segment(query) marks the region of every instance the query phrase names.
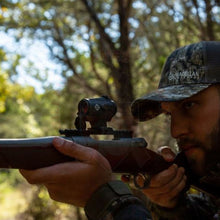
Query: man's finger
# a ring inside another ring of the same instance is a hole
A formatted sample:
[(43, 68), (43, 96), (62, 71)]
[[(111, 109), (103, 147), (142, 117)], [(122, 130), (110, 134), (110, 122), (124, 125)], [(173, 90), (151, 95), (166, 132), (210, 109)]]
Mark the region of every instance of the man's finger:
[(80, 161), (85, 162), (90, 161), (94, 154), (96, 154), (96, 150), (93, 149), (88, 147), (85, 147), (74, 142), (67, 140), (64, 139), (59, 137), (55, 137), (53, 141), (53, 144), (56, 149), (60, 152), (66, 155), (74, 158)]
[(160, 155), (168, 162), (172, 162), (175, 158), (176, 155), (175, 154), (171, 149), (171, 148), (167, 146), (163, 146), (159, 148), (157, 149), (159, 150), (157, 150)]
[[(64, 178), (66, 173), (71, 172), (73, 176), (77, 174), (78, 170), (82, 169), (83, 164), (79, 162), (75, 161), (76, 162), (70, 162), (59, 164), (57, 164), (47, 167), (34, 170), (25, 170), (21, 169), (19, 170), (20, 172), (30, 184), (41, 184), (57, 182), (58, 178), (61, 180)], [(74, 163), (74, 167), (70, 164)]]
[(71, 141), (69, 141), (59, 137), (55, 137), (57, 138), (54, 138), (53, 143), (54, 147), (59, 151), (64, 154), (74, 158), (79, 161), (83, 162), (83, 163), (95, 165), (101, 167), (106, 170), (111, 171), (111, 167), (109, 163), (106, 158), (101, 155), (98, 151), (89, 147), (86, 147)]
[(157, 175), (153, 176), (150, 183), (150, 187), (154, 187), (155, 188), (160, 187), (170, 182), (176, 175), (178, 168), (176, 164), (172, 164), (174, 165), (171, 165), (168, 169), (163, 171)]

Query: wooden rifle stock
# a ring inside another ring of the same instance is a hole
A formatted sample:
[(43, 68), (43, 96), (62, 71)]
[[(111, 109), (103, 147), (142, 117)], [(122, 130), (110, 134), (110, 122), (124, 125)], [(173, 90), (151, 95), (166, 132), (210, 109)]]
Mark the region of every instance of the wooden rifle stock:
[[(100, 152), (109, 162), (112, 168), (113, 172), (120, 173), (131, 173), (133, 174), (141, 172), (145, 172), (152, 175), (157, 173), (169, 167), (171, 163), (168, 163), (158, 154), (146, 148), (147, 144), (143, 138), (123, 138), (116, 140), (96, 140), (90, 137), (80, 136), (64, 137), (62, 138), (75, 142), (84, 146), (93, 148)], [(43, 138), (9, 139), (0, 139), (0, 168), (28, 169), (28, 170), (40, 168), (56, 164), (70, 161), (74, 161), (74, 158), (69, 157), (62, 154), (53, 147), (52, 142), (54, 137), (41, 137)]]

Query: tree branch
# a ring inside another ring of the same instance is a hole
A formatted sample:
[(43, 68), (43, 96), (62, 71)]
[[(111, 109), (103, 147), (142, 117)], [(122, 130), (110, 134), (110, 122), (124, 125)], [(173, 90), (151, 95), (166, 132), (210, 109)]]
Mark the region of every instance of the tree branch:
[(205, 40), (207, 38), (206, 35), (207, 37), (206, 33), (205, 28), (202, 23), (200, 17), (198, 7), (199, 9), (199, 6), (197, 0), (192, 0), (194, 7), (195, 5), (196, 11), (196, 16), (200, 27), (201, 33), (201, 34), (200, 38)]
[[(89, 83), (84, 79), (83, 75), (78, 73), (70, 58), (68, 54), (67, 49), (64, 43), (61, 30), (60, 29), (56, 23), (57, 22), (53, 22), (54, 24), (54, 29), (55, 29), (57, 34), (57, 38), (55, 40), (60, 46), (63, 50), (64, 58), (61, 57), (57, 55), (53, 55), (62, 62), (66, 64), (68, 67), (73, 73), (73, 77), (71, 77), (72, 81), (75, 83), (77, 83), (88, 89), (90, 91), (101, 96), (102, 94), (103, 96), (103, 91), (96, 89), (89, 85)], [(79, 80), (75, 80), (75, 76), (77, 79)]]
[(95, 23), (100, 35), (105, 41), (109, 46), (109, 47), (111, 50), (113, 54), (117, 54), (117, 48), (116, 50), (115, 46), (110, 37), (105, 31), (105, 29), (102, 25), (96, 14), (93, 9), (89, 4), (87, 0), (81, 0), (82, 2), (85, 6), (91, 17), (94, 22)]
[(212, 40), (211, 41), (215, 40), (215, 36), (213, 28), (212, 12), (212, 5), (210, 0), (204, 0), (205, 4), (206, 18), (206, 25), (207, 29), (206, 27), (207, 30), (208, 40)]

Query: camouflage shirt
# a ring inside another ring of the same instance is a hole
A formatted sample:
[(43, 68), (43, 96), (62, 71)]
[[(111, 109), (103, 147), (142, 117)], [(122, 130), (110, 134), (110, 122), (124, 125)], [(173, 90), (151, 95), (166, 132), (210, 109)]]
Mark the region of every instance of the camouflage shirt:
[(183, 198), (180, 201), (176, 208), (170, 209), (164, 208), (152, 203), (148, 201), (147, 204), (148, 209), (151, 211), (152, 217), (153, 220), (198, 220), (220, 220), (220, 203), (219, 199), (212, 199), (206, 195), (202, 193), (198, 193), (200, 194), (188, 194)]

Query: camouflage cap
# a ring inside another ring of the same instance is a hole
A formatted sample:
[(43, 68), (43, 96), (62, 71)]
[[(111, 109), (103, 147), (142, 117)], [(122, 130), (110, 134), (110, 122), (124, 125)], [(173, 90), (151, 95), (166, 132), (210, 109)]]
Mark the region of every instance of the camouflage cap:
[(213, 84), (220, 83), (220, 41), (204, 41), (192, 44), (179, 48), (172, 53), (167, 59), (162, 71), (162, 74), (158, 89), (149, 94), (135, 100), (132, 104), (131, 109), (133, 116), (141, 121), (145, 121), (150, 119), (158, 115), (162, 112), (160, 105), (161, 101), (178, 101), (190, 97), (207, 88)]

